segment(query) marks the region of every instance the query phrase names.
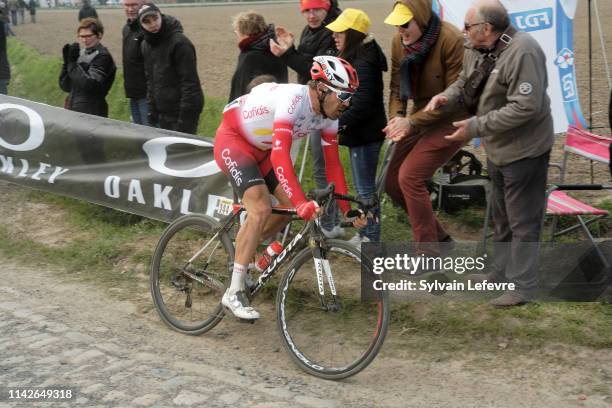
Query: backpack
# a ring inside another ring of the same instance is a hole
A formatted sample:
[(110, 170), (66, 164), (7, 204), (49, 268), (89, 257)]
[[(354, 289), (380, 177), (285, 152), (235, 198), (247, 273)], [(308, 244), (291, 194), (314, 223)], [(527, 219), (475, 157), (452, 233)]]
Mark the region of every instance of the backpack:
[(437, 181), (432, 180), (428, 184), (428, 189), (430, 193), (430, 198), (434, 209), (441, 209), (448, 213), (452, 214), (459, 210), (467, 208), (471, 206), (486, 206), (487, 195), (490, 184), (490, 178), (482, 174), (483, 166), (481, 162), (471, 153), (464, 150), (459, 150), (442, 168), (442, 172)]

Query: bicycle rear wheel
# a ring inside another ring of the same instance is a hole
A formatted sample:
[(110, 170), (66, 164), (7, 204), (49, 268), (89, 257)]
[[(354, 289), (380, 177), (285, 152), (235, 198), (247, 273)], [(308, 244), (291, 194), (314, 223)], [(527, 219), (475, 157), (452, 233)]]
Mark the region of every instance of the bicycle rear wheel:
[(234, 248), (230, 239), (224, 231), (219, 232), (219, 224), (210, 217), (199, 215), (187, 215), (178, 219), (168, 226), (162, 235), (153, 255), (150, 277), (151, 292), (156, 309), (164, 322), (179, 332), (196, 335), (208, 331), (222, 319), (224, 314), (220, 301), (230, 279), (234, 256)]
[[(320, 296), (315, 263), (310, 247), (302, 250), (291, 263), (280, 284), (278, 291), (276, 304), (279, 327), (285, 348), (300, 368), (317, 377), (336, 380), (352, 376), (366, 367), (374, 358), (381, 348), (388, 328), (390, 307), (388, 299), (385, 295), (377, 301), (362, 301), (360, 295), (361, 254), (359, 250), (344, 241), (328, 240), (325, 258), (328, 260), (337, 296), (333, 301), (329, 281), (325, 278), (324, 288), (325, 294), (323, 307)], [(365, 261), (365, 265), (371, 266), (371, 262)]]

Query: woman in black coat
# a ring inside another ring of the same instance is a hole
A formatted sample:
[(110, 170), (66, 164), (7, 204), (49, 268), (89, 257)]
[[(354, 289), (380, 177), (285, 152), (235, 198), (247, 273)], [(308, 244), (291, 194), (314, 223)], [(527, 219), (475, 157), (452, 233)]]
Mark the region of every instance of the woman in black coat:
[[(338, 56), (347, 60), (356, 69), (359, 80), (359, 87), (351, 100), (351, 107), (339, 118), (339, 144), (349, 147), (353, 180), (357, 193), (363, 198), (373, 198), (376, 193), (376, 172), (381, 148), (385, 136), (382, 130), (386, 125), (386, 117), (383, 98), (383, 72), (388, 69), (385, 55), (373, 37), (367, 34), (371, 24), (369, 17), (361, 10), (348, 8), (336, 20), (326, 27), (333, 32), (336, 47), (339, 51)], [(378, 242), (380, 238), (380, 224), (370, 221), (368, 226), (362, 230), (349, 241), (357, 245), (363, 242)]]
[(256, 77), (262, 75), (271, 75), (276, 83), (288, 83), (288, 72), (285, 64), (270, 52), (269, 41), (275, 37), (275, 30), (273, 25), (267, 25), (263, 16), (253, 11), (241, 13), (234, 17), (233, 22), (234, 31), (238, 37), (240, 52), (236, 69), (232, 78), (229, 102), (249, 92), (247, 86)]

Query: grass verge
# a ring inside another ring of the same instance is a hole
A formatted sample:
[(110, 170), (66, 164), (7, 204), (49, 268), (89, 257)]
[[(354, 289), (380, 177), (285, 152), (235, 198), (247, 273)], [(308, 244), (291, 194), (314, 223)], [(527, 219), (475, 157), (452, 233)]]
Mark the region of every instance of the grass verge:
[[(495, 349), (499, 342), (514, 344), (521, 347), (533, 347), (555, 342), (601, 348), (612, 348), (612, 305), (597, 304), (542, 303), (505, 311), (494, 310), (482, 304), (453, 304), (449, 303), (427, 304), (411, 303), (394, 306), (392, 331), (396, 334), (390, 341), (401, 347), (417, 345), (419, 350), (449, 350)], [(32, 264), (47, 264), (60, 266), (76, 279), (100, 285), (121, 298), (130, 299), (146, 291), (148, 268), (152, 252), (164, 224), (71, 199), (34, 191), (18, 189), (18, 200), (38, 202), (65, 213), (67, 243), (61, 246), (47, 245), (29, 237), (15, 234), (9, 226), (0, 225), (0, 251), (7, 256)], [(61, 65), (60, 59), (41, 56), (32, 48), (10, 38), (9, 43), (9, 56), (13, 69), (13, 79), (9, 90), (12, 95), (61, 107), (65, 96), (56, 83)], [(411, 235), (406, 215), (385, 199), (383, 203), (383, 242), (409, 241)], [(199, 134), (212, 135), (219, 120), (224, 101), (207, 95), (206, 108), (201, 117)], [(124, 94), (121, 71), (108, 97), (111, 118), (127, 121), (129, 115)], [(483, 211), (469, 209), (452, 216), (444, 215), (441, 220), (446, 223), (456, 223), (467, 228), (477, 229), (481, 224)], [(341, 153), (345, 168), (349, 168), (347, 152), (345, 148)], [(305, 189), (314, 186), (311, 178), (307, 177)], [(612, 201), (608, 200), (602, 206), (612, 210)], [(307, 163), (306, 174), (312, 174), (311, 163)]]

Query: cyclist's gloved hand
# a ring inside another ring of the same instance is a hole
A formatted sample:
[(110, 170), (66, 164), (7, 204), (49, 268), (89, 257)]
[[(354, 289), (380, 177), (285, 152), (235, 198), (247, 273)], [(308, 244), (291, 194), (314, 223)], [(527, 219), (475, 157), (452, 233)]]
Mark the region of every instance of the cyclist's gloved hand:
[(367, 224), (367, 219), (366, 215), (362, 210), (358, 209), (351, 209), (344, 214), (345, 219), (350, 222), (352, 222), (354, 227), (359, 229), (364, 228)]
[(311, 200), (312, 201), (306, 201), (300, 204), (296, 207), (297, 215), (301, 218), (307, 221), (313, 220), (318, 215), (320, 211), (320, 207), (316, 202)]

